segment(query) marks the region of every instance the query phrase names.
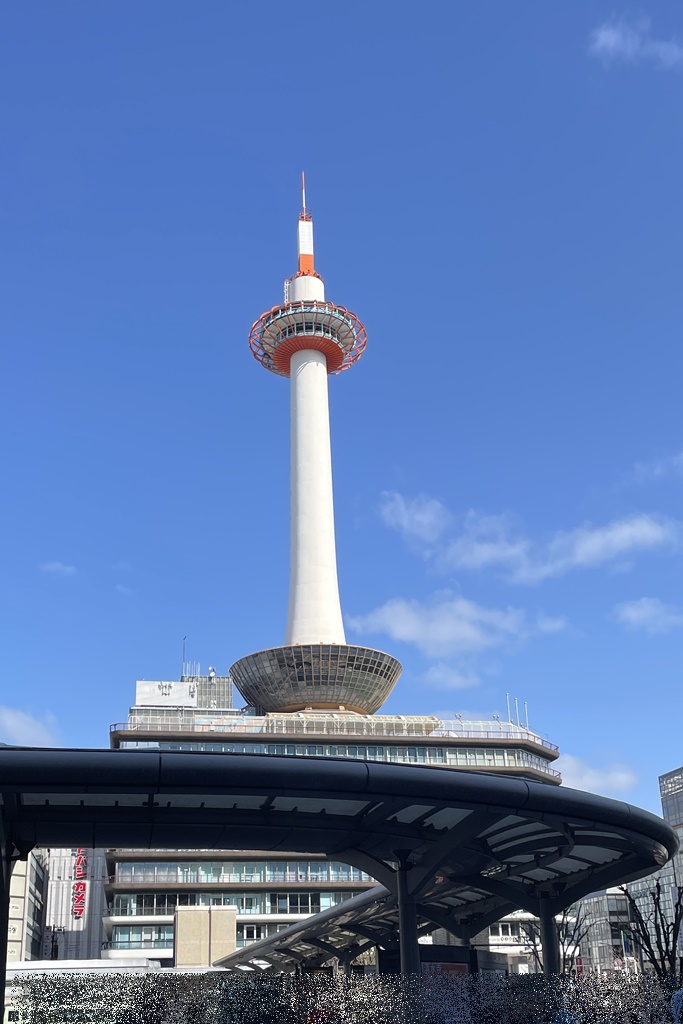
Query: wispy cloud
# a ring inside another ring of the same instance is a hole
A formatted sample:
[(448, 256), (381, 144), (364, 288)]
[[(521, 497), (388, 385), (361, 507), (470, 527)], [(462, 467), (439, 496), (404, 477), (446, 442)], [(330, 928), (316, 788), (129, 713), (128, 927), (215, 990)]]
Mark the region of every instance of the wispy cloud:
[(661, 457), (650, 462), (639, 462), (635, 464), (633, 471), (633, 477), (637, 483), (657, 482), (668, 479), (683, 479), (683, 451), (673, 455)]
[[(448, 592), (441, 592), (429, 604), (401, 598), (393, 599), (364, 615), (348, 618), (350, 628), (361, 634), (378, 634), (413, 645), (428, 657), (442, 658), (462, 654), (475, 654), (509, 642), (524, 639), (538, 632), (548, 632), (545, 617), (538, 617), (543, 624), (540, 628), (536, 620), (530, 620), (525, 611), (518, 608), (489, 608)], [(441, 671), (443, 679), (443, 670), (436, 669), (437, 677)]]
[(514, 527), (507, 516), (485, 516), (470, 510), (465, 517), (460, 535), (447, 543), (439, 557), (442, 568), (459, 568), (473, 570), (485, 569), (491, 567), (504, 567), (515, 573), (531, 561), (530, 543), (527, 539), (515, 535)]
[(659, 548), (676, 546), (679, 538), (679, 525), (666, 518), (642, 514), (615, 520), (605, 526), (595, 527), (590, 524), (568, 531), (559, 531), (537, 555), (523, 561), (515, 568), (513, 574), (518, 582), (535, 583), (547, 578), (562, 575), (574, 569), (594, 568), (639, 551), (651, 551)]
[(398, 492), (383, 492), (379, 509), (380, 516), (385, 523), (406, 537), (429, 543), (435, 542), (446, 531), (451, 519), (451, 515), (443, 504), (438, 500), (422, 494), (412, 499), (407, 499)]
[(27, 746), (55, 746), (59, 744), (56, 722), (53, 716), (47, 714), (42, 721), (21, 710), (0, 705), (0, 741), (14, 745)]
[(617, 605), (614, 610), (615, 618), (623, 625), (632, 630), (641, 630), (650, 634), (663, 634), (679, 629), (683, 629), (683, 608), (665, 603), (656, 598), (643, 597), (637, 600), (623, 602)]
[(585, 760), (570, 754), (562, 754), (554, 766), (561, 772), (563, 784), (569, 787), (600, 794), (621, 794), (629, 792), (636, 786), (638, 779), (632, 768), (622, 763), (614, 763), (601, 767), (590, 766)]
[(115, 586), (115, 591), (123, 595), (129, 595), (133, 593), (132, 589), (121, 584), (117, 583)]
[(77, 571), (76, 567), (57, 561), (50, 561), (41, 564), (39, 568), (42, 572), (65, 576), (71, 576), (76, 575)]
[(683, 45), (675, 39), (657, 39), (652, 36), (650, 21), (646, 18), (633, 21), (615, 17), (603, 23), (590, 33), (588, 52), (599, 58), (607, 65), (618, 63), (634, 64), (641, 63), (650, 63), (661, 70), (683, 69)]
[[(680, 525), (673, 520), (652, 514), (633, 514), (599, 526), (588, 523), (570, 530), (558, 531), (542, 542), (531, 542), (507, 516), (489, 516), (471, 511), (462, 519), (459, 532), (454, 536), (443, 536), (453, 517), (446, 518), (447, 511), (438, 503), (444, 514), (439, 515), (439, 532), (432, 532), (423, 552), (440, 571), (464, 570), (475, 571), (495, 569), (511, 582), (530, 585), (580, 569), (590, 569), (609, 564), (618, 566), (626, 558), (638, 553), (674, 548), (680, 540)], [(383, 516), (383, 521), (406, 536), (406, 530), (399, 519)], [(393, 499), (401, 498), (400, 508), (410, 508), (411, 502), (394, 494)], [(430, 498), (420, 496), (421, 507), (427, 508)], [(413, 537), (419, 538), (417, 531), (412, 530)]]
[(442, 661), (430, 666), (424, 676), (425, 685), (447, 690), (459, 690), (473, 687), (479, 685), (481, 680), (477, 674), (470, 670), (461, 670)]

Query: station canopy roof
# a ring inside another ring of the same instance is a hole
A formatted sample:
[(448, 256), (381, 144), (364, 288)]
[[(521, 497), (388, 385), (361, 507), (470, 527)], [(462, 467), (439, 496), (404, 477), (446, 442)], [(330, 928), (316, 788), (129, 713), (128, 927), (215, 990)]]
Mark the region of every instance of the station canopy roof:
[[(319, 853), (367, 871), (387, 891), (374, 893), (375, 922), (379, 897), (387, 922), (394, 911), (399, 863), (404, 866), (409, 890), (424, 925), (449, 927), (466, 938), (518, 907), (537, 914), (541, 899), (555, 914), (589, 892), (644, 876), (665, 863), (677, 850), (676, 834), (658, 817), (625, 803), (569, 789), (490, 773), (326, 758), (147, 750), (89, 750), (0, 747), (0, 792), (2, 825), (8, 850), (20, 856), (35, 846), (204, 850), (260, 850), (274, 857), (292, 853)], [(325, 914), (354, 911), (353, 900)]]

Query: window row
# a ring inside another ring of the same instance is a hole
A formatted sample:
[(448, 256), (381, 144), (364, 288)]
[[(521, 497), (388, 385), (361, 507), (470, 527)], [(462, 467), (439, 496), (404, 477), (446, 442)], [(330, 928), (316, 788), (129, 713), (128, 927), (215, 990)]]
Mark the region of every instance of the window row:
[(527, 933), (523, 926), (516, 922), (500, 922), (490, 926), (489, 933), (492, 938), (503, 937), (527, 937)]
[(107, 910), (111, 916), (136, 916), (173, 914), (177, 906), (234, 906), (240, 914), (295, 913), (306, 914), (328, 909), (351, 897), (352, 893), (259, 893), (246, 895), (237, 893), (156, 893), (116, 894)]
[(458, 767), (529, 767), (548, 772), (548, 762), (541, 757), (524, 750), (499, 748), (450, 748), (427, 746), (393, 746), (340, 743), (333, 744), (262, 743), (237, 741), (172, 740), (152, 741), (126, 741), (121, 742), (122, 748), (149, 748), (180, 751), (198, 751), (224, 753), (253, 753), (296, 756), (318, 756), (341, 757), (397, 763), (446, 765)]
[(262, 882), (372, 882), (371, 876), (351, 866), (335, 862), (283, 861), (234, 862), (228, 861), (172, 862), (147, 862), (120, 862), (116, 864), (115, 882), (136, 883), (142, 882), (183, 884), (233, 882), (257, 883)]
[(272, 925), (264, 924), (255, 925), (238, 923), (236, 930), (236, 944), (238, 948), (271, 936), (282, 930), (287, 926), (283, 924)]
[(129, 949), (160, 948), (173, 947), (174, 935), (174, 928), (171, 924), (155, 926), (143, 925), (136, 925), (118, 926), (113, 929), (111, 942), (104, 944), (110, 948)]

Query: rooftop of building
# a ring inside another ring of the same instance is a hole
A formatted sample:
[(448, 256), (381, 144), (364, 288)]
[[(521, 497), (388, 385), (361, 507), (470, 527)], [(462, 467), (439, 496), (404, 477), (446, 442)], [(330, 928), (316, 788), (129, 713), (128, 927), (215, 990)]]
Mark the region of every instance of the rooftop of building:
[(558, 746), (530, 728), (527, 721), (505, 720), (493, 715), (490, 719), (468, 720), (457, 714), (446, 720), (433, 715), (369, 714), (345, 708), (326, 709), (311, 707), (293, 711), (268, 711), (253, 707), (233, 708), (230, 676), (203, 675), (185, 672), (179, 681), (142, 680), (136, 683), (136, 703), (130, 708), (128, 720), (110, 725), (110, 747), (117, 749), (163, 749), (320, 756), (392, 761), (491, 771), (559, 784), (562, 776), (551, 765), (559, 756)]
[(232, 733), (295, 735), (320, 735), (382, 737), (482, 738), (487, 739), (528, 740), (557, 755), (558, 746), (523, 725), (499, 720), (467, 720), (458, 718), (446, 720), (431, 716), (395, 715), (365, 715), (335, 712), (321, 713), (312, 710), (285, 714), (271, 713), (260, 715), (217, 709), (210, 714), (200, 712), (190, 721), (183, 716), (184, 707), (166, 708), (171, 714), (159, 717), (157, 705), (134, 707), (127, 722), (112, 724), (110, 731), (139, 731), (147, 727), (157, 729), (161, 726), (164, 731), (216, 731)]

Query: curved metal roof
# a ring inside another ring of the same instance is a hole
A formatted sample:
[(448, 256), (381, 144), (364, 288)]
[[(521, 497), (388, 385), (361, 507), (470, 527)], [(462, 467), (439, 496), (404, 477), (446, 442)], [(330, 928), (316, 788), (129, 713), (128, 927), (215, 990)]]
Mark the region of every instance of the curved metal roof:
[(589, 892), (648, 874), (668, 860), (677, 850), (676, 834), (660, 818), (628, 804), (573, 790), (485, 773), (325, 758), (153, 751), (2, 748), (0, 752), (0, 794), (6, 839), (20, 852), (37, 845), (220, 850), (321, 853), (364, 869), (394, 895), (398, 861), (408, 867), (409, 888), (423, 918), (469, 935), (517, 907), (537, 913), (540, 899), (549, 901), (553, 914)]

